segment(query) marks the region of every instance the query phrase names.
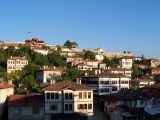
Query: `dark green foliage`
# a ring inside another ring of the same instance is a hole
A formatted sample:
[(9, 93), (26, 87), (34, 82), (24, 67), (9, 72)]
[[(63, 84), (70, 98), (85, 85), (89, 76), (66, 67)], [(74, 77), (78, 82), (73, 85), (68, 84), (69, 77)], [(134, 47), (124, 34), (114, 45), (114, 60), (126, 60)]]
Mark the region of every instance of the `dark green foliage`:
[(95, 53), (91, 51), (85, 51), (84, 54), (84, 59), (95, 60)]
[(138, 67), (137, 66), (133, 66), (132, 69), (132, 78), (134, 79), (139, 77), (143, 74), (142, 73)]
[(81, 73), (80, 70), (79, 70), (75, 68), (68, 68), (65, 73), (62, 74), (61, 79), (62, 80), (71, 80), (75, 79), (80, 76)]
[(59, 52), (54, 50), (50, 52), (47, 56), (49, 64), (50, 65), (52, 65), (53, 67), (53, 65), (57, 67), (62, 66), (63, 67), (67, 65), (65, 58), (66, 59), (64, 56), (60, 56)]
[(105, 64), (106, 62), (106, 65), (112, 68), (113, 67), (114, 67), (118, 66), (119, 62), (119, 58), (113, 57), (115, 58), (110, 59), (106, 57), (105, 57), (103, 61)]
[(78, 43), (70, 41), (71, 40), (67, 40), (64, 44), (63, 46), (70, 49), (73, 48), (78, 47)]
[(139, 64), (146, 65), (150, 65), (150, 60), (146, 59), (142, 53), (142, 60), (140, 61), (134, 61), (134, 64)]

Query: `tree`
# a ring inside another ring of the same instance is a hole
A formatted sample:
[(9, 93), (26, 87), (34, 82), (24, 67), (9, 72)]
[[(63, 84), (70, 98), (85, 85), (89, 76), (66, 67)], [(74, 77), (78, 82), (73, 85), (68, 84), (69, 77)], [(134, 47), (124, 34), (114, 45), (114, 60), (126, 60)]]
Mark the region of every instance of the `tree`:
[(84, 54), (84, 59), (96, 60), (95, 59), (95, 53), (91, 51), (87, 50), (89, 51), (85, 51)]
[(70, 68), (66, 70), (66, 72), (61, 75), (61, 80), (71, 80), (75, 79), (80, 76), (81, 73), (80, 70), (79, 70), (75, 68)]
[(64, 44), (63, 46), (70, 49), (73, 48), (78, 47), (78, 43), (70, 41), (71, 40), (67, 40)]
[(143, 74), (142, 73), (139, 69), (138, 67), (134, 66), (133, 65), (132, 72), (132, 78), (134, 79), (139, 77)]
[(115, 57), (111, 59), (110, 59), (106, 57), (103, 59), (104, 64), (105, 62), (107, 66), (113, 68), (111, 67), (115, 67), (118, 66), (119, 62), (119, 59)]
[(7, 56), (13, 56), (15, 51), (15, 47), (13, 46), (9, 46), (6, 50)]
[(61, 56), (58, 51), (53, 50), (53, 51), (48, 54), (47, 56), (49, 64), (49, 65), (53, 66), (53, 65), (57, 67), (62, 66), (63, 67), (67, 65), (67, 63), (64, 56)]

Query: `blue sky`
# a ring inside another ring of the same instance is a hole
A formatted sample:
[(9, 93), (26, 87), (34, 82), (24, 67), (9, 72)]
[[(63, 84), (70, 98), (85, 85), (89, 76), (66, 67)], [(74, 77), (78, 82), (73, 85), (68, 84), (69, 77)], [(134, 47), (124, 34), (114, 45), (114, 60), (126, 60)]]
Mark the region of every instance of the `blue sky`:
[[(79, 43), (79, 48), (95, 49), (99, 47), (103, 48), (107, 51), (117, 52), (121, 52), (125, 50), (129, 50), (133, 52), (134, 55), (141, 55), (142, 53), (148, 58), (152, 57), (156, 57), (160, 58), (160, 4), (160, 0), (5, 0), (0, 2), (0, 40), (14, 41), (23, 41), (32, 37), (37, 37), (44, 40), (49, 44), (57, 44), (61, 45), (67, 40), (75, 41)], [(32, 34), (28, 34), (29, 31)]]

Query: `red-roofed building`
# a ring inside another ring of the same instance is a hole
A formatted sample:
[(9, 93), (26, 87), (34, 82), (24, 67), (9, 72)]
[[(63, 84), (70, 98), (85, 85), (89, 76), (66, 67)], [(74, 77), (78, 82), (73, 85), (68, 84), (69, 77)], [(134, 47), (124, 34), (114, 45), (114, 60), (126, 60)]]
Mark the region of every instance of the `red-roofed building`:
[[(72, 117), (74, 117), (75, 114), (79, 113), (80, 115), (88, 117), (89, 118), (85, 120), (93, 120), (92, 115), (93, 117), (93, 88), (86, 86), (85, 85), (76, 83), (69, 80), (64, 80), (64, 81), (57, 83), (48, 87), (44, 88), (45, 98), (45, 115), (46, 113), (45, 119), (48, 120), (52, 120), (52, 117), (56, 116), (59, 114), (61, 114), (61, 116), (66, 116), (72, 115)], [(73, 120), (73, 118), (71, 119), (72, 118), (64, 119), (60, 119), (61, 117), (58, 119), (63, 120)], [(80, 120), (78, 118), (74, 118), (74, 120), (76, 119)], [(83, 120), (82, 118), (81, 120)]]
[(23, 119), (28, 120), (44, 120), (44, 96), (42, 95), (11, 95), (10, 97), (9, 95), (8, 104), (8, 120), (25, 120)]

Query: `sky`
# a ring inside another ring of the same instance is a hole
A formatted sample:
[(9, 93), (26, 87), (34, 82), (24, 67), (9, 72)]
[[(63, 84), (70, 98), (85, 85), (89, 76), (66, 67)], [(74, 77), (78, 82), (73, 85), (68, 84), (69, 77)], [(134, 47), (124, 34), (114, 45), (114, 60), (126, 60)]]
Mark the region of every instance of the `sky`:
[(40, 39), (45, 40), (47, 44), (62, 45), (67, 40), (75, 41), (79, 44), (79, 48), (88, 49), (95, 49), (101, 47), (106, 51), (111, 52), (115, 52), (132, 51), (133, 55), (137, 56), (141, 56), (143, 54), (148, 58), (160, 58), (160, 0), (4, 0), (0, 2), (0, 40), (5, 41), (22, 41), (36, 37)]

